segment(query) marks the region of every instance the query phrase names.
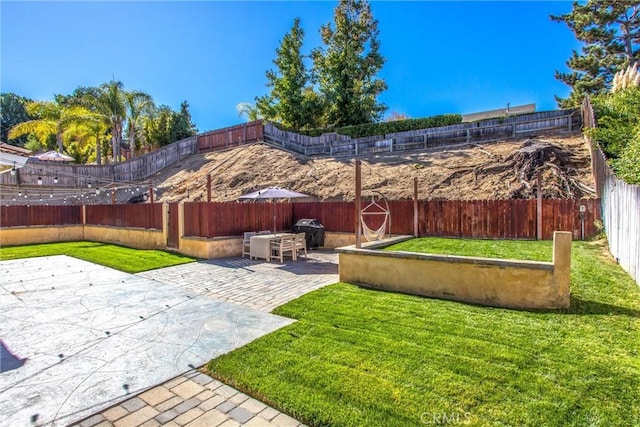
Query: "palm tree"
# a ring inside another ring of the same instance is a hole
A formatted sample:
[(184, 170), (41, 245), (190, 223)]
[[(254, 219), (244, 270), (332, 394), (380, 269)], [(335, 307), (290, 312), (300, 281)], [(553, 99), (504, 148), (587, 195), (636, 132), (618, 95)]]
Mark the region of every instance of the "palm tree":
[(140, 132), (141, 122), (143, 117), (152, 113), (155, 107), (151, 96), (143, 92), (135, 91), (125, 92), (125, 100), (127, 115), (127, 133), (131, 150), (131, 157), (135, 157), (136, 139), (136, 133)]
[(72, 126), (70, 130), (73, 131), (74, 136), (73, 141), (68, 154), (77, 159), (82, 158), (86, 162), (90, 156), (91, 145), (95, 145), (95, 154), (97, 166), (102, 164), (101, 148), (103, 140), (108, 131), (108, 127), (99, 115), (83, 108), (84, 112)]
[(15, 125), (9, 130), (8, 137), (11, 139), (30, 134), (35, 135), (41, 142), (51, 135), (55, 135), (58, 151), (62, 153), (64, 150), (64, 139), (65, 135), (72, 124), (77, 123), (87, 111), (81, 107), (65, 107), (56, 102), (46, 101), (29, 102), (26, 107), (28, 113), (33, 116), (41, 118), (23, 122)]
[(241, 102), (236, 105), (236, 109), (238, 113), (239, 117), (243, 117), (247, 119), (247, 121), (252, 121), (257, 120), (261, 118), (261, 116), (257, 107), (257, 106), (248, 102)]
[(87, 105), (100, 119), (105, 124), (111, 129), (111, 135), (113, 161), (116, 163), (120, 155), (120, 146), (122, 139), (123, 126), (126, 119), (126, 97), (122, 82), (112, 80), (111, 82), (100, 85), (97, 91), (92, 93), (88, 93), (87, 97), (84, 101)]

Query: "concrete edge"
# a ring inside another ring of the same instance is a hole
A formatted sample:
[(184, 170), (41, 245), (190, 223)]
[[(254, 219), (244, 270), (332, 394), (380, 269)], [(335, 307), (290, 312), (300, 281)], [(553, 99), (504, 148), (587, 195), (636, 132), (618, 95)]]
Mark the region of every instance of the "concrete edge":
[(404, 241), (412, 239), (414, 236), (398, 236), (374, 242), (368, 242), (359, 249), (353, 245), (337, 248), (336, 252), (340, 254), (354, 254), (368, 256), (418, 260), (431, 261), (446, 262), (454, 264), (469, 264), (493, 266), (508, 268), (512, 267), (533, 269), (551, 271), (555, 270), (553, 262), (521, 260), (490, 258), (439, 254), (422, 253), (399, 251), (381, 251), (380, 248)]

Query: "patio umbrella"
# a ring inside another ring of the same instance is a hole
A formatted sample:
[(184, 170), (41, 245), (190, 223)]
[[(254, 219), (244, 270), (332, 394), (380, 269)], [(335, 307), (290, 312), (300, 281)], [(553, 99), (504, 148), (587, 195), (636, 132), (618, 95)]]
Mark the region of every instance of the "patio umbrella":
[[(290, 199), (311, 198), (312, 196), (279, 187), (267, 187), (267, 188), (240, 196), (238, 200), (241, 201), (262, 201), (271, 200), (272, 202), (278, 199)], [(276, 227), (276, 216), (275, 203), (273, 209), (274, 233), (277, 232)]]
[(33, 156), (32, 157), (43, 161), (66, 162), (70, 162), (74, 160), (74, 158), (64, 154), (58, 152), (58, 151), (53, 150), (45, 153)]
[(302, 193), (297, 192), (279, 187), (267, 187), (267, 188), (257, 191), (240, 196), (238, 200), (241, 201), (277, 199), (286, 199), (305, 198), (309, 198), (313, 196)]

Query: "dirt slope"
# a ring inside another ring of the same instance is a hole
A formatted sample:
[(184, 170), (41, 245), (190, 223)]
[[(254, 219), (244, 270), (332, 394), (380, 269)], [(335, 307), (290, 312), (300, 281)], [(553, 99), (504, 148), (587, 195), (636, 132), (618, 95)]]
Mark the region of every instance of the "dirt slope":
[[(369, 190), (377, 190), (390, 199), (410, 199), (413, 195), (413, 178), (418, 177), (420, 199), (495, 199), (535, 197), (535, 171), (542, 170), (544, 194), (545, 198), (562, 196), (591, 197), (590, 191), (594, 186), (591, 176), (589, 153), (580, 133), (561, 137), (554, 136), (486, 144), (479, 146), (428, 152), (387, 153), (361, 159), (363, 195)], [(235, 201), (240, 195), (269, 186), (279, 186), (312, 195), (319, 200), (354, 200), (354, 159), (307, 158), (279, 150), (263, 144), (253, 144), (225, 151), (192, 156), (154, 176), (153, 181), (158, 189), (157, 198), (161, 202), (195, 201), (206, 200), (206, 175), (212, 175), (212, 201)]]

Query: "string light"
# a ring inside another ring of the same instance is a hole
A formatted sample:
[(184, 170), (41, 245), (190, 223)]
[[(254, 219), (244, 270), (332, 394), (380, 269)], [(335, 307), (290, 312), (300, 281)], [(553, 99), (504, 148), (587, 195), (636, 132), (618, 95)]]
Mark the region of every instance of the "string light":
[[(56, 187), (56, 192), (53, 196), (53, 186), (50, 187), (49, 198), (46, 198), (46, 193), (32, 193), (31, 197), (27, 196), (27, 192), (21, 189), (20, 185), (13, 186), (9, 185), (8, 188), (18, 188), (16, 204), (19, 204), (23, 194), (27, 200), (36, 200), (43, 199), (43, 204), (48, 201), (50, 205), (66, 201), (65, 196), (70, 204), (93, 204), (102, 202), (101, 196), (105, 194), (105, 188), (109, 188), (119, 199), (127, 193), (141, 196), (146, 195), (145, 201), (150, 199), (150, 190), (157, 194), (159, 187), (150, 185), (148, 192), (146, 182), (136, 181), (116, 181), (106, 178), (96, 178), (71, 172), (55, 170), (51, 171), (40, 168), (34, 184), (44, 187), (45, 181), (50, 185), (63, 183), (61, 188)], [(66, 182), (74, 179), (80, 182), (75, 187)], [(86, 193), (82, 190), (83, 186), (83, 181), (88, 188), (93, 189)], [(4, 186), (0, 186), (0, 192), (6, 191)], [(190, 191), (192, 197), (196, 195), (196, 191)], [(201, 180), (196, 180), (197, 185)], [(22, 204), (27, 204), (25, 199)], [(198, 198), (206, 197), (204, 195)]]

